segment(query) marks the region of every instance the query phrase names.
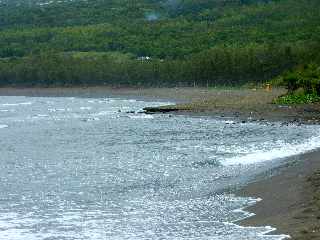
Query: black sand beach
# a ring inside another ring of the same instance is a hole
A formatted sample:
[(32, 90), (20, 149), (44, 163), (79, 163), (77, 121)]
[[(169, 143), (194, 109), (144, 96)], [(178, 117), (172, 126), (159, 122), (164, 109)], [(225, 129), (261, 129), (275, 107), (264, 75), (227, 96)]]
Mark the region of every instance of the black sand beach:
[[(92, 88), (33, 88), (27, 89), (5, 88), (0, 89), (0, 96), (60, 96), (101, 97), (121, 97), (153, 100), (158, 99), (176, 101), (177, 105), (146, 110), (151, 113), (156, 112), (174, 112), (180, 114), (190, 114), (237, 118), (242, 121), (280, 121), (284, 123), (292, 122), (296, 124), (307, 123), (317, 124), (320, 120), (320, 104), (289, 106), (281, 106), (269, 104), (274, 98), (284, 93), (285, 89), (276, 89), (268, 92), (263, 89), (199, 89), (195, 88), (167, 89), (114, 89), (103, 87), (96, 87)], [(320, 239), (320, 150), (290, 158), (284, 166), (260, 176), (253, 182), (237, 191), (237, 194), (245, 196), (259, 197), (263, 200), (247, 210), (256, 214), (256, 216), (244, 220), (239, 224), (252, 226), (271, 225), (278, 229), (278, 233), (291, 235), (293, 239)]]
[(257, 180), (241, 189), (236, 193), (245, 196), (251, 196), (264, 199), (262, 201), (247, 209), (247, 210), (256, 214), (255, 216), (244, 220), (240, 222), (241, 225), (250, 226), (265, 226), (271, 225), (277, 227), (277, 233), (288, 234), (294, 239), (320, 239), (320, 206), (319, 202), (320, 184), (320, 150), (292, 157), (287, 160), (287, 164), (258, 177)]

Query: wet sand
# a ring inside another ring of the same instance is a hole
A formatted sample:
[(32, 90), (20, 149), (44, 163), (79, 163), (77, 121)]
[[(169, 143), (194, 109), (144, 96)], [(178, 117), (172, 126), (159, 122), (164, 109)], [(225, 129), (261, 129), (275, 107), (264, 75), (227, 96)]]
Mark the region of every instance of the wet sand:
[(244, 220), (238, 224), (248, 226), (273, 226), (277, 228), (276, 233), (283, 234), (289, 234), (294, 239), (300, 240), (315, 239), (320, 239), (320, 151), (316, 151), (292, 157), (288, 159), (286, 164), (278, 168), (268, 172), (260, 176), (253, 182), (237, 191), (237, 194), (244, 196), (250, 196), (264, 199), (262, 201), (247, 209), (247, 210), (256, 214), (255, 216)]
[[(9, 88), (0, 88), (0, 96), (17, 96), (92, 97), (118, 97), (151, 100), (163, 100), (175, 102), (178, 104), (157, 108), (147, 109), (147, 113), (162, 112), (172, 112), (180, 114), (202, 115), (237, 118), (242, 121), (281, 121), (285, 123), (292, 121), (297, 124), (304, 123), (311, 123), (318, 124), (320, 120), (320, 104), (289, 106), (282, 106), (270, 104), (274, 98), (285, 93), (285, 89), (275, 89), (270, 92), (263, 89), (216, 89), (194, 88), (144, 89), (116, 89), (104, 87), (91, 87), (89, 88), (29, 88), (25, 89)], [(270, 225), (278, 229), (278, 233), (291, 235), (293, 239), (320, 239), (320, 151), (313, 152), (289, 158), (285, 165), (257, 177), (255, 182), (250, 183), (236, 193), (240, 195), (258, 197), (264, 200), (247, 210), (257, 215), (238, 223), (244, 225), (256, 226), (263, 225)]]

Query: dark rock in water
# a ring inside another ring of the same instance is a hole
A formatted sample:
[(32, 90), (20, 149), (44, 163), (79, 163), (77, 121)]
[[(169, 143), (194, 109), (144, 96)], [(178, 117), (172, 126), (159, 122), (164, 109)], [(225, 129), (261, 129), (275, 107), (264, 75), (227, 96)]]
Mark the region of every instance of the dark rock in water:
[(242, 123), (246, 123), (245, 119), (244, 121), (243, 119)]
[(159, 113), (166, 113), (178, 111), (181, 109), (175, 108), (167, 108), (151, 107), (147, 107), (142, 110), (144, 110), (146, 114)]
[(121, 110), (119, 108), (118, 113), (121, 113)]
[(151, 112), (145, 111), (144, 114), (152, 115), (158, 113), (156, 112)]
[(125, 113), (130, 114), (134, 114), (136, 112), (134, 111), (128, 111)]
[(238, 118), (239, 118), (241, 114), (238, 112), (234, 112), (234, 116)]

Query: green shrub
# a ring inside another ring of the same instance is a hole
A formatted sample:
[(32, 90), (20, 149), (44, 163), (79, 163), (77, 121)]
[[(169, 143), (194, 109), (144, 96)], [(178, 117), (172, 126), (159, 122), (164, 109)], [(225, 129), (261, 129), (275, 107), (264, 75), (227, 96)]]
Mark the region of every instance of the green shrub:
[(273, 103), (278, 104), (305, 104), (318, 102), (320, 101), (320, 97), (319, 95), (313, 93), (311, 94), (306, 93), (308, 94), (290, 94), (283, 96), (280, 97), (274, 100)]
[(272, 80), (271, 83), (278, 86), (285, 86), (288, 90), (287, 95), (282, 96), (274, 100), (274, 103), (281, 104), (294, 104), (311, 103), (320, 101), (320, 66), (316, 64), (307, 64), (297, 68), (293, 71), (286, 72), (280, 76)]
[(299, 74), (298, 74), (295, 72), (287, 72), (283, 77), (283, 81), (282, 79), (283, 84), (287, 87), (289, 94), (291, 94), (298, 89), (299, 89), (301, 80)]
[(296, 69), (293, 71), (289, 71), (272, 80), (271, 81), (270, 83), (275, 86), (284, 86), (288, 89), (288, 93), (289, 95), (294, 93), (297, 89), (302, 88), (306, 91), (305, 92), (310, 94), (312, 93), (316, 94), (320, 96), (320, 66), (316, 64), (305, 64), (307, 65), (300, 66)]

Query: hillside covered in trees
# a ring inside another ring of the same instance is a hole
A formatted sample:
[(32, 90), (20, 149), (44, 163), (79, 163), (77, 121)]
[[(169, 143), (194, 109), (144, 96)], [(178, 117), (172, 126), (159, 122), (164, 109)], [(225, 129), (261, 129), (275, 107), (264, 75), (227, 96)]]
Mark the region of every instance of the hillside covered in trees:
[(102, 85), (119, 86), (194, 86), (235, 85), (250, 82), (263, 82), (299, 64), (319, 61), (320, 45), (320, 4), (318, 0), (145, 0), (89, 0), (65, 1), (55, 0), (43, 1), (2, 0), (0, 4), (0, 86), (39, 86)]

